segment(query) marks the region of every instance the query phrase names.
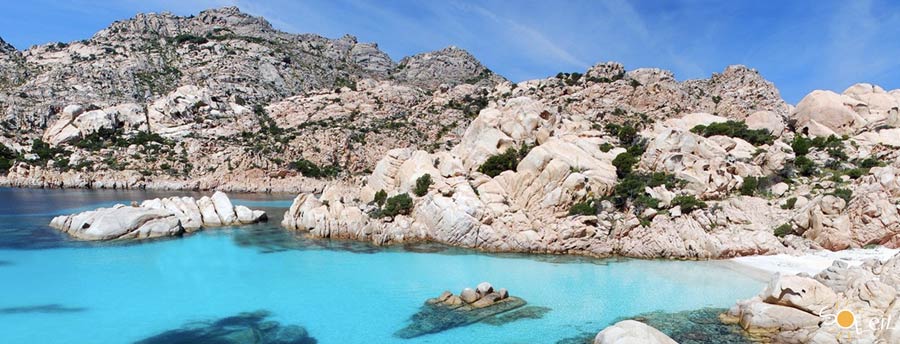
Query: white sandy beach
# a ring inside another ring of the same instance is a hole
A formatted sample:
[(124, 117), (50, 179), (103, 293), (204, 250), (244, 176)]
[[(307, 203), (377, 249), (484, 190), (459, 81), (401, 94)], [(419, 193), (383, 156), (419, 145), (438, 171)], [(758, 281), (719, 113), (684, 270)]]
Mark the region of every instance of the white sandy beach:
[(836, 252), (824, 250), (811, 252), (801, 255), (782, 254), (765, 256), (752, 256), (733, 258), (729, 260), (741, 266), (753, 269), (770, 275), (776, 272), (783, 274), (795, 274), (803, 272), (810, 275), (814, 275), (829, 267), (837, 260), (846, 261), (850, 266), (859, 265), (863, 262), (870, 259), (878, 259), (884, 261), (899, 253), (900, 249), (891, 249), (883, 247), (868, 249), (850, 249)]

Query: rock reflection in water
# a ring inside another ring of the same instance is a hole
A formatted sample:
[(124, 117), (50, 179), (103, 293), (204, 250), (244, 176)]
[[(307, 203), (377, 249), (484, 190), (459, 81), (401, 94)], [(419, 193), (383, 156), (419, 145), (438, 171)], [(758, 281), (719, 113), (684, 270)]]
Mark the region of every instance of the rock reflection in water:
[(168, 331), (136, 342), (138, 344), (317, 344), (316, 340), (308, 334), (305, 328), (295, 325), (283, 325), (275, 321), (263, 321), (271, 314), (266, 311), (247, 312), (213, 321), (192, 322), (185, 324), (182, 328)]

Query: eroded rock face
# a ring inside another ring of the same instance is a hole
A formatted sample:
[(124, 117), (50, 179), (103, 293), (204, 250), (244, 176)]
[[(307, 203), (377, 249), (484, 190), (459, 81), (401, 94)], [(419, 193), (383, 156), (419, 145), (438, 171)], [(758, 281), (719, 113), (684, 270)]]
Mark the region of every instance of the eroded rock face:
[(894, 127), (898, 125), (898, 112), (900, 108), (900, 99), (897, 92), (887, 92), (880, 87), (869, 84), (857, 84), (850, 87), (841, 94), (828, 91), (817, 90), (804, 97), (798, 105), (792, 117), (797, 123), (798, 129), (805, 131), (814, 136), (845, 135), (853, 135), (864, 129), (872, 129), (884, 126)]
[[(609, 205), (595, 217), (569, 217), (568, 210), (576, 201), (608, 194), (619, 181), (611, 161), (625, 149), (613, 148), (603, 152), (600, 147), (613, 141), (579, 118), (557, 113), (540, 102), (522, 97), (484, 109), (468, 128), (458, 144), (449, 151), (432, 153), (407, 149), (393, 149), (378, 163), (361, 188), (339, 183), (327, 188), (320, 197), (309, 194), (299, 194), (282, 222), (286, 228), (308, 231), (313, 236), (371, 241), (378, 245), (424, 240), (497, 251), (576, 253), (603, 256), (618, 254), (636, 257), (712, 258), (781, 252), (787, 250), (771, 230), (789, 219), (789, 212), (760, 198), (751, 197), (730, 199), (718, 203), (715, 209), (653, 217), (649, 224), (642, 224), (635, 214), (617, 211)], [(650, 190), (649, 194), (667, 204), (682, 192), (705, 197), (724, 197), (741, 185), (744, 176), (760, 176), (780, 168), (792, 155), (785, 143), (773, 144), (754, 157), (756, 148), (742, 140), (721, 136), (706, 138), (688, 131), (693, 125), (726, 120), (714, 115), (691, 115), (681, 120), (666, 123), (679, 130), (662, 126), (644, 154), (639, 165), (642, 169), (670, 173), (687, 182), (684, 190), (668, 190), (663, 186)], [(370, 204), (380, 190), (390, 197), (411, 192), (416, 180), (426, 174), (430, 175), (433, 183), (426, 195), (415, 198), (410, 213), (389, 218), (376, 218), (369, 215), (377, 208)], [(511, 149), (532, 146), (513, 169), (491, 177), (479, 172), (480, 166), (491, 157)]]
[[(853, 268), (841, 261), (835, 261), (833, 266), (813, 277), (775, 275), (762, 293), (758, 296), (748, 300), (740, 301), (722, 318), (727, 322), (738, 323), (753, 336), (777, 342), (816, 343), (846, 343), (867, 342), (892, 343), (898, 339), (896, 331), (890, 326), (870, 326), (871, 321), (881, 321), (897, 315), (895, 304), (900, 286), (900, 254), (886, 261), (871, 260)], [(850, 310), (853, 314), (856, 322), (852, 338), (835, 336), (840, 329), (836, 319), (839, 313)]]
[[(216, 192), (212, 198), (204, 197), (197, 201), (190, 197), (174, 197), (144, 201), (138, 206), (126, 206), (120, 204), (110, 208), (102, 208), (77, 214), (55, 217), (49, 225), (74, 237), (83, 240), (145, 239), (159, 237), (176, 236), (205, 227), (228, 225), (250, 224), (266, 220), (266, 214), (261, 211), (252, 211), (242, 206), (234, 207), (224, 193)], [(235, 212), (240, 212), (242, 216), (237, 216)]]
[(467, 51), (451, 46), (438, 51), (414, 55), (401, 60), (398, 65), (392, 72), (393, 77), (406, 83), (426, 89), (434, 90), (443, 85), (451, 87), (462, 83), (466, 83), (487, 86), (491, 86), (506, 80), (501, 76), (495, 74), (484, 66)]
[(632, 320), (624, 320), (609, 327), (598, 333), (593, 342), (595, 344), (625, 344), (634, 343), (657, 344), (677, 344), (676, 342), (661, 332), (643, 323)]

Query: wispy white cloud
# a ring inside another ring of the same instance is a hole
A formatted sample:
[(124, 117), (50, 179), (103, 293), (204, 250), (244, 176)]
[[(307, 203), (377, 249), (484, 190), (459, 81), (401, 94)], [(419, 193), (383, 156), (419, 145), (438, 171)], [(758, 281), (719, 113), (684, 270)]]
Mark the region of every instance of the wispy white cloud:
[(482, 6), (470, 3), (465, 3), (453, 2), (457, 7), (476, 14), (495, 22), (501, 27), (507, 27), (510, 32), (506, 36), (510, 37), (517, 40), (520, 46), (527, 48), (531, 54), (542, 56), (546, 56), (556, 59), (572, 66), (584, 67), (591, 65), (582, 59), (572, 54), (568, 50), (563, 47), (558, 45), (552, 40), (536, 29), (522, 23), (503, 16)]

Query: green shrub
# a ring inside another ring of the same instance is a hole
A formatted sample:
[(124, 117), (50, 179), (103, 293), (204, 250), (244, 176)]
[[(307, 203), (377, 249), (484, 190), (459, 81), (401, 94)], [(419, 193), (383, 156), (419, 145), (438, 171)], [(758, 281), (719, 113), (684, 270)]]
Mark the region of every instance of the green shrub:
[(379, 207), (383, 206), (386, 200), (387, 196), (387, 195), (386, 191), (382, 189), (375, 193), (374, 200), (373, 200)]
[(863, 169), (859, 168), (851, 168), (853, 169), (848, 169), (842, 172), (842, 173), (848, 176), (852, 179), (857, 179), (864, 175), (868, 173), (868, 170)]
[(617, 155), (613, 160), (612, 164), (616, 169), (617, 176), (620, 178), (623, 178), (628, 175), (633, 171), (633, 165), (639, 162), (639, 157), (636, 157), (627, 151)]
[(2, 144), (0, 144), (0, 173), (5, 175), (12, 166), (14, 162), (18, 157), (16, 153)]
[(600, 145), (599, 149), (603, 152), (605, 153), (610, 151), (610, 150), (614, 148), (613, 145), (607, 142)]
[(854, 194), (853, 193), (852, 190), (841, 188), (837, 188), (831, 193), (830, 194), (836, 197), (838, 197), (844, 200), (848, 205)]
[(796, 197), (792, 197), (788, 199), (787, 199), (785, 204), (780, 208), (784, 209), (793, 209), (796, 203), (797, 199)]
[(692, 195), (680, 195), (673, 198), (672, 202), (671, 202), (673, 206), (680, 206), (682, 213), (687, 214), (692, 212), (697, 209), (702, 209), (707, 207), (706, 203), (698, 199)]
[(172, 39), (173, 42), (177, 44), (189, 43), (196, 44), (204, 44), (208, 42), (208, 38), (197, 36), (190, 34), (179, 34)]
[(869, 157), (858, 162), (857, 164), (860, 168), (869, 169), (875, 167), (877, 167), (884, 166), (884, 162), (881, 161), (873, 157)]
[(759, 185), (759, 178), (750, 176), (745, 178), (741, 187), (740, 190), (741, 195), (748, 196), (753, 196), (756, 192)]
[(794, 164), (797, 169), (797, 171), (800, 175), (808, 177), (814, 175), (817, 171), (816, 165), (812, 160), (805, 156), (799, 155), (794, 159)]
[(334, 165), (322, 168), (310, 161), (302, 158), (289, 164), (291, 168), (300, 172), (303, 176), (317, 179), (336, 176), (339, 172), (339, 168)]
[(744, 121), (734, 121), (730, 120), (725, 122), (713, 123), (709, 125), (698, 125), (691, 129), (691, 132), (706, 137), (721, 135), (742, 139), (756, 146), (767, 144), (772, 144), (775, 138), (765, 129), (749, 129)]
[(644, 142), (639, 142), (627, 148), (626, 152), (621, 153), (614, 158), (612, 162), (613, 166), (616, 167), (617, 177), (622, 178), (631, 173), (635, 164), (639, 162), (641, 156), (644, 152)]
[(813, 147), (820, 150), (828, 150), (830, 155), (835, 153), (838, 157), (842, 157), (846, 161), (846, 155), (843, 151), (843, 140), (834, 135), (831, 135), (827, 137), (816, 137), (811, 139), (807, 137), (799, 135), (796, 135), (791, 143), (791, 146), (796, 156), (802, 156), (808, 154)]
[(773, 234), (777, 237), (783, 237), (789, 234), (793, 233), (793, 228), (788, 222), (777, 227), (773, 230)]
[(678, 184), (678, 180), (672, 175), (659, 172), (648, 175), (646, 174), (632, 173), (627, 175), (618, 182), (614, 188), (612, 193), (608, 198), (616, 207), (621, 209), (625, 208), (630, 200), (636, 207), (636, 211), (641, 211), (647, 207), (659, 208), (659, 201), (651, 198), (645, 192), (646, 187), (654, 187), (664, 185), (669, 189), (674, 189)]
[(803, 156), (809, 153), (811, 145), (811, 141), (807, 138), (800, 135), (796, 135), (792, 141), (791, 146), (796, 156)]
[(576, 203), (571, 206), (569, 212), (569, 216), (580, 215), (588, 216), (591, 215), (595, 215), (599, 212), (598, 207), (598, 203), (594, 200), (587, 200), (587, 201)]
[(489, 157), (479, 168), (478, 171), (491, 177), (495, 177), (501, 173), (508, 170), (515, 170), (518, 163), (518, 153), (514, 148), (509, 148), (503, 153)]
[(384, 216), (393, 217), (401, 214), (406, 215), (410, 213), (412, 208), (413, 202), (411, 197), (406, 193), (401, 194), (388, 198), (387, 198), (384, 206), (382, 210), (382, 213)]
[(606, 129), (609, 134), (618, 138), (618, 139), (622, 145), (630, 145), (637, 139), (638, 135), (637, 136), (638, 131), (634, 126), (629, 123), (619, 124), (610, 123), (606, 125)]
[(414, 190), (414, 194), (419, 197), (425, 196), (433, 182), (430, 174), (424, 174), (416, 180), (416, 184)]

